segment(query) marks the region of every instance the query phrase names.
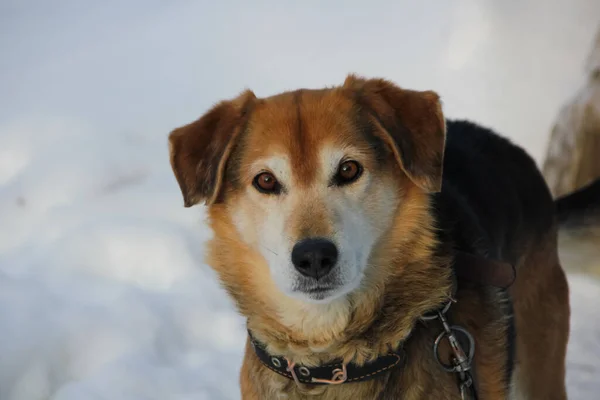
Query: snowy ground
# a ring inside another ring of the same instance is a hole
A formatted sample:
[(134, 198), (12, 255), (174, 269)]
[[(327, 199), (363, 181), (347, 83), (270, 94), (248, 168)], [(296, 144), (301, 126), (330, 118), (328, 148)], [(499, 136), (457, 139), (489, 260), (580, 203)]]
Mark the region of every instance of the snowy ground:
[[(82, 1), (3, 0), (0, 4), (0, 346), (0, 400), (238, 399), (237, 370), (244, 340), (243, 322), (202, 261), (203, 243), (210, 234), (203, 225), (203, 209), (185, 209), (168, 166), (166, 136), (169, 130), (198, 116), (215, 100), (233, 95), (248, 85), (260, 96), (299, 86), (315, 87), (340, 82), (348, 71), (384, 76), (411, 88), (439, 90), (448, 116), (473, 118), (502, 131), (541, 160), (551, 122), (560, 105), (580, 84), (583, 63), (600, 16), (600, 3), (593, 0), (508, 2), (479, 1), (367, 2), (290, 3), (238, 2), (170, 1)], [(596, 308), (600, 302), (600, 284), (590, 276), (572, 274), (571, 278), (573, 314), (569, 362), (569, 389), (572, 399), (594, 399), (600, 390), (600, 328)]]

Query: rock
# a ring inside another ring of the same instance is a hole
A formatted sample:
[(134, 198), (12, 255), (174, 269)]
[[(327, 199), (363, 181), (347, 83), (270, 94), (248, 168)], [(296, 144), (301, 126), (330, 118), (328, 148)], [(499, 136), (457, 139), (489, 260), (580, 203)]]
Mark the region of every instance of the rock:
[(600, 177), (600, 30), (596, 38), (586, 66), (587, 79), (585, 83), (570, 101), (560, 111), (552, 131), (546, 156), (542, 169), (543, 173), (554, 196), (561, 196), (581, 187)]

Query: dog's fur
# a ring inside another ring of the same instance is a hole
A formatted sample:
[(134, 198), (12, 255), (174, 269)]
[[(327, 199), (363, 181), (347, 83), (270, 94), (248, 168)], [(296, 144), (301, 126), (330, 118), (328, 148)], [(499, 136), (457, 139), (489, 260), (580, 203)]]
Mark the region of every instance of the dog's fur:
[[(518, 278), (508, 291), (461, 283), (449, 316), (452, 322), (466, 327), (476, 338), (475, 366), (480, 399), (528, 398), (535, 399), (565, 399), (565, 355), (569, 329), (568, 285), (556, 252), (557, 231), (554, 202), (533, 160), (522, 150), (486, 129), (464, 121), (445, 122), (437, 93), (403, 90), (387, 80), (349, 76), (342, 86), (319, 90), (300, 90), (260, 99), (249, 90), (232, 100), (219, 103), (198, 120), (173, 131), (170, 136), (171, 163), (188, 207), (204, 200), (214, 234), (207, 259), (247, 320), (248, 328), (271, 354), (284, 356), (297, 363), (312, 367), (339, 358), (361, 364), (403, 343), (408, 353), (407, 367), (382, 374), (369, 381), (338, 385), (310, 385), (303, 388), (264, 367), (248, 344), (240, 375), (243, 399), (304, 399), (318, 394), (322, 399), (459, 399), (456, 377), (442, 370), (432, 356), (432, 344), (440, 325), (417, 323), (419, 316), (443, 304), (451, 289), (451, 262), (457, 249), (515, 264)], [(329, 291), (316, 295), (308, 289), (311, 284), (294, 269), (290, 255), (294, 243), (312, 237), (326, 237), (338, 245), (338, 263), (325, 281)], [(356, 183), (336, 187), (331, 180), (341, 161), (357, 160), (365, 170)], [(251, 183), (263, 170), (272, 173), (282, 185), (281, 194), (262, 194)]]

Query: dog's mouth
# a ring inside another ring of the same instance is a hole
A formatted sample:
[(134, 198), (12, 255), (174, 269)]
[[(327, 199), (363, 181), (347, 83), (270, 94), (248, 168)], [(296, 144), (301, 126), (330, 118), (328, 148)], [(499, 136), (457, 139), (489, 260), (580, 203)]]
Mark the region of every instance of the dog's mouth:
[(347, 294), (359, 287), (364, 275), (360, 273), (355, 276), (347, 276), (346, 279), (342, 279), (339, 273), (331, 273), (321, 279), (312, 279), (302, 276), (297, 277), (288, 294), (298, 299), (310, 302), (327, 303)]
[(325, 294), (332, 291), (333, 289), (334, 291), (336, 287), (332, 286), (316, 286), (318, 287), (314, 287), (301, 290), (305, 293), (314, 295)]
[(317, 287), (303, 288), (298, 288), (296, 291), (305, 295), (310, 298), (314, 300), (323, 300), (329, 297), (337, 288), (336, 286), (315, 286)]
[(328, 300), (337, 296), (342, 289), (343, 285), (341, 283), (331, 282), (317, 282), (305, 282), (302, 284), (297, 285), (293, 291), (298, 295), (299, 295), (303, 298), (314, 301), (319, 301)]

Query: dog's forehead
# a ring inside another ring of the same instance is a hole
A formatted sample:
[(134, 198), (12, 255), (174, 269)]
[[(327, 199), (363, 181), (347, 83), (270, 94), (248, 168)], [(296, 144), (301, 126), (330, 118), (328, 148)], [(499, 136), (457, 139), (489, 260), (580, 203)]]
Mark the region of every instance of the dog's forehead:
[(294, 174), (306, 180), (312, 180), (323, 162), (324, 153), (329, 153), (333, 158), (345, 147), (359, 145), (362, 139), (356, 121), (355, 105), (351, 99), (336, 88), (323, 90), (300, 90), (281, 94), (260, 100), (251, 115), (244, 144), (246, 162), (259, 161), (276, 158), (286, 160)]

